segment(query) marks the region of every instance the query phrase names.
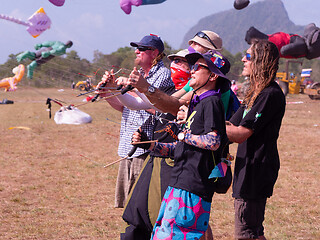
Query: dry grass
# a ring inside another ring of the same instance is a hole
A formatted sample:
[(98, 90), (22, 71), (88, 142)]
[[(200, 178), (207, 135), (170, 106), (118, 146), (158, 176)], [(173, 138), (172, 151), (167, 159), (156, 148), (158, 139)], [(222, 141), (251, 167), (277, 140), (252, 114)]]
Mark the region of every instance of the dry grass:
[[(67, 90), (60, 92), (55, 89), (34, 89), (20, 87), (16, 92), (0, 93), (0, 100), (7, 98), (16, 102), (12, 105), (0, 105), (0, 153), (0, 239), (118, 239), (123, 225), (121, 218), (122, 210), (113, 208), (115, 185), (118, 165), (105, 169), (100, 165), (118, 159), (117, 152), (119, 125), (105, 119), (107, 118), (119, 121), (121, 114), (111, 109), (106, 102), (90, 103), (79, 108), (93, 117), (93, 123), (84, 125), (56, 125), (53, 119), (49, 119), (45, 103), (47, 97), (60, 99), (69, 103), (80, 104), (82, 100), (74, 96), (78, 93)], [(320, 101), (312, 101), (305, 95), (294, 95), (287, 98), (288, 102), (304, 101), (304, 104), (288, 104), (279, 139), (279, 150), (281, 158), (281, 170), (275, 188), (273, 197), (268, 201), (265, 221), (266, 235), (267, 239), (320, 239), (319, 174), (320, 165), (318, 156), (320, 152)], [(214, 195), (211, 220), (215, 239), (233, 239), (233, 201), (230, 190), (227, 195)], [(32, 130), (18, 129), (8, 129), (17, 126), (28, 127)], [(236, 146), (231, 146), (232, 153), (236, 153)], [(53, 105), (53, 113), (58, 109), (58, 105)], [(80, 156), (88, 156), (91, 160)]]

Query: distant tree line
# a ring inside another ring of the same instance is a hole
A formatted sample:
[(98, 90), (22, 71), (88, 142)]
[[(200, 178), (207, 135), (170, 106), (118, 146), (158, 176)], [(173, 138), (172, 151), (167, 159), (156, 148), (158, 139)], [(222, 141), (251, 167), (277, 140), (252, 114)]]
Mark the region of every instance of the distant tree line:
[[(56, 57), (45, 63), (39, 66), (35, 69), (33, 79), (28, 79), (25, 74), (19, 85), (23, 86), (44, 87), (70, 87), (72, 82), (84, 81), (90, 76), (93, 82), (98, 84), (105, 70), (109, 70), (113, 68), (115, 72), (122, 69), (118, 76), (122, 75), (126, 76), (130, 73), (134, 66), (134, 61), (135, 57), (134, 48), (128, 47), (123, 47), (110, 54), (104, 54), (97, 50), (94, 53), (93, 61), (91, 62), (86, 59), (81, 59), (75, 50), (68, 51), (65, 55)], [(290, 62), (289, 67), (289, 73), (293, 72), (296, 76), (300, 76), (302, 68), (313, 68), (312, 77), (314, 81), (320, 81), (320, 59), (307, 60), (306, 58), (292, 60), (301, 62), (301, 64), (296, 62)], [(241, 75), (243, 64), (241, 61), (243, 53), (232, 54), (228, 51), (224, 49), (220, 52), (227, 57), (231, 64), (231, 69), (227, 76), (231, 79), (241, 82), (245, 79)], [(6, 63), (0, 65), (0, 80), (4, 78), (13, 76), (12, 69), (19, 64), (16, 59), (16, 55), (10, 54)], [(165, 42), (165, 53), (168, 55), (176, 52), (179, 50), (174, 49)], [(279, 71), (285, 71), (286, 59), (281, 59), (280, 64)], [(163, 59), (166, 66), (169, 67), (170, 62), (166, 57)], [(21, 63), (26, 66), (32, 61), (30, 60), (25, 60)]]

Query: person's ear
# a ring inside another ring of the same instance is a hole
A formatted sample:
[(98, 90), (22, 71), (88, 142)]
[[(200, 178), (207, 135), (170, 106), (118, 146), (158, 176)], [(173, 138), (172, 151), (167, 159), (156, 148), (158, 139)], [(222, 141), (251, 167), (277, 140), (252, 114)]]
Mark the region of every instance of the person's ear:
[(211, 80), (209, 81), (215, 81), (218, 77), (219, 76), (213, 73), (210, 73), (209, 79)]

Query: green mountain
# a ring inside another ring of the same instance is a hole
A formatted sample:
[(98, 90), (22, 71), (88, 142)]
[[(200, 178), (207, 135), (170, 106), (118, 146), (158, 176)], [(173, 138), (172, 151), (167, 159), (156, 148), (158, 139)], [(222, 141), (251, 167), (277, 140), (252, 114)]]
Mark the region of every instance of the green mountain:
[(223, 47), (233, 54), (240, 52), (248, 48), (249, 45), (244, 40), (246, 32), (251, 26), (253, 26), (262, 32), (268, 34), (279, 32), (293, 33), (303, 35), (304, 26), (296, 26), (289, 18), (287, 12), (281, 0), (267, 0), (251, 4), (246, 8), (240, 11), (233, 9), (214, 14), (203, 18), (185, 34), (181, 48), (187, 48), (188, 40), (192, 38), (197, 31), (206, 30), (210, 30), (219, 34), (223, 41)]

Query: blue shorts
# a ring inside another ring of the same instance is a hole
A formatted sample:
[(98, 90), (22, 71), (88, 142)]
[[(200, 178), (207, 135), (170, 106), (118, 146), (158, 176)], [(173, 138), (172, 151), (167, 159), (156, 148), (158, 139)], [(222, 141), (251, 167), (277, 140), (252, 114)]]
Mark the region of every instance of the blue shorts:
[(175, 240), (196, 239), (200, 239), (207, 229), (208, 227), (210, 213), (211, 207), (211, 203), (204, 200), (198, 196), (185, 190), (174, 188), (169, 186), (165, 193), (156, 223), (153, 230), (152, 237), (153, 240)]

